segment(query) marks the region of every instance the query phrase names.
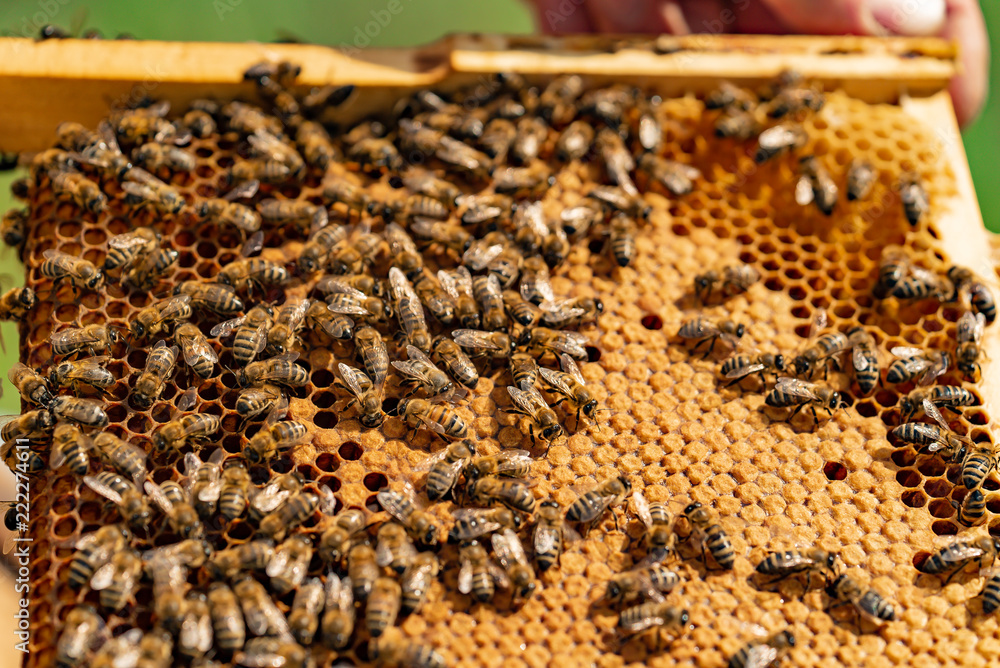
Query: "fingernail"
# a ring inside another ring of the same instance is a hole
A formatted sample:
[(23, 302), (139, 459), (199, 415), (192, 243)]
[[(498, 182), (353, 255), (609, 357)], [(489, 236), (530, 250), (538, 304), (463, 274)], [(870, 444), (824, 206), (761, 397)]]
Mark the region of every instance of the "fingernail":
[(867, 0), (868, 7), (877, 22), (891, 33), (908, 36), (925, 36), (939, 34), (944, 26), (946, 15), (945, 0)]

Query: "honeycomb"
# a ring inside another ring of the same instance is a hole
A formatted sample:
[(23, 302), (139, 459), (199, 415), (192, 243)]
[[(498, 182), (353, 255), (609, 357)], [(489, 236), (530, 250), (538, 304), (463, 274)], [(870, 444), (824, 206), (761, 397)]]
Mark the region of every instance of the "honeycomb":
[[(1000, 661), (1000, 635), (996, 618), (981, 615), (978, 578), (958, 579), (945, 587), (913, 566), (946, 535), (1000, 534), (998, 482), (990, 475), (987, 525), (970, 531), (959, 526), (953, 502), (963, 498), (956, 468), (889, 443), (886, 431), (898, 422), (894, 405), (910, 386), (880, 386), (870, 398), (844, 392), (850, 406), (817, 425), (762, 411), (763, 393), (753, 379), (727, 389), (717, 378), (718, 361), (690, 354), (674, 335), (681, 322), (699, 314), (744, 322), (753, 348), (792, 355), (805, 345), (814, 312), (825, 308), (837, 330), (861, 324), (873, 331), (884, 363), (898, 344), (951, 349), (960, 310), (929, 300), (907, 303), (871, 298), (882, 246), (904, 244), (917, 263), (930, 268), (946, 266), (933, 211), (916, 229), (907, 224), (892, 188), (903, 170), (915, 170), (925, 179), (932, 202), (955, 192), (954, 177), (941, 162), (936, 133), (892, 105), (869, 105), (832, 91), (823, 110), (803, 122), (811, 138), (802, 153), (814, 153), (842, 185), (845, 168), (854, 157), (867, 157), (880, 173), (872, 195), (862, 203), (840, 201), (832, 218), (794, 201), (795, 158), (787, 155), (757, 166), (753, 144), (715, 138), (713, 114), (694, 96), (663, 100), (664, 156), (697, 166), (704, 175), (690, 195), (673, 199), (654, 189), (644, 195), (653, 212), (639, 234), (637, 259), (624, 269), (612, 262), (603, 239), (576, 246), (551, 280), (557, 295), (596, 295), (606, 306), (596, 326), (581, 329), (591, 339), (582, 371), (605, 412), (596, 423), (583, 423), (533, 464), (534, 495), (568, 505), (576, 498), (575, 485), (624, 473), (651, 502), (669, 501), (674, 511), (695, 500), (716, 512), (738, 555), (732, 572), (709, 571), (698, 558), (674, 563), (683, 580), (667, 599), (689, 609), (691, 627), (667, 645), (644, 636), (624, 640), (616, 632), (618, 610), (601, 602), (607, 578), (643, 559), (642, 525), (630, 510), (607, 516), (542, 577), (542, 591), (519, 607), (502, 590), (493, 604), (478, 604), (457, 592), (457, 549), (444, 545), (439, 554), (446, 567), (422, 611), (399, 622), (404, 636), (435, 647), (453, 666), (722, 666), (750, 637), (747, 624), (793, 629), (797, 641), (785, 664), (823, 666), (982, 666)], [(165, 244), (181, 253), (156, 295), (123, 289), (114, 283), (79, 297), (68, 285), (54, 288), (39, 272), (44, 250), (55, 249), (102, 263), (109, 237), (155, 221), (114, 198), (98, 219), (54, 199), (45, 179), (32, 187), (29, 235), (23, 254), (29, 283), (42, 300), (21, 325), (22, 360), (36, 368), (50, 359), (49, 335), (70, 323), (126, 326), (135, 313), (182, 280), (210, 279), (238, 256), (243, 240), (236, 230), (198, 220), (188, 213), (154, 218)], [(378, 515), (377, 490), (417, 476), (415, 466), (442, 446), (425, 431), (414, 432), (394, 417), (376, 431), (363, 428), (334, 385), (336, 363), (348, 354), (337, 345), (312, 349), (298, 361), (309, 370), (309, 383), (292, 393), (289, 418), (309, 423), (313, 439), (270, 463), (275, 472), (298, 471), (312, 486), (329, 485), (341, 508), (364, 507)], [(27, 666), (52, 666), (60, 624), (75, 604), (97, 601), (96, 591), (75, 592), (66, 582), (75, 539), (117, 518), (118, 514), (68, 472), (38, 476), (32, 485), (32, 638)], [(191, 385), (197, 388), (197, 410), (218, 415), (223, 423), (216, 444), (234, 456), (257, 426), (242, 431), (234, 409), (237, 392), (230, 347), (214, 341), (224, 373), (203, 381), (179, 371), (150, 411), (135, 410), (126, 400), (147, 353), (118, 342), (108, 367), (118, 380), (109, 390), (109, 432), (147, 444), (155, 428), (172, 418), (172, 402)], [(849, 570), (901, 609), (899, 621), (860, 633), (844, 615), (824, 612), (825, 595), (789, 581), (772, 592), (753, 587), (747, 579), (766, 552), (814, 543), (839, 552)], [(482, 453), (518, 447), (536, 451), (513, 417), (499, 411), (508, 404), (502, 375), (486, 375), (459, 409)], [(193, 140), (197, 169), (171, 178), (190, 201), (220, 193), (239, 149), (234, 136)], [(693, 300), (692, 279), (706, 268), (735, 262), (750, 263), (762, 276), (746, 293), (704, 308)], [(594, 163), (576, 163), (561, 172), (544, 198), (546, 208), (573, 204), (604, 175)], [(133, 606), (107, 618), (112, 632), (151, 627), (151, 585), (144, 583)], [(253, 527), (244, 519), (220, 526), (217, 519), (206, 526), (213, 547), (224, 548), (252, 539)], [(286, 229), (269, 229), (262, 257), (287, 263), (303, 242)], [(973, 406), (952, 424), (975, 440), (991, 439), (984, 410)], [(352, 648), (338, 659), (317, 649), (319, 665), (369, 665), (358, 633)], [(170, 453), (152, 459), (155, 482), (181, 478), (180, 454)], [(317, 177), (275, 189), (286, 197), (320, 201)], [(165, 544), (176, 539), (163, 527), (137, 541), (142, 546)], [(431, 508), (447, 526), (452, 503)], [(849, 376), (834, 371), (830, 383), (849, 388)], [(255, 484), (267, 480), (267, 468), (250, 469)], [(307, 535), (319, 533), (315, 515), (302, 528)], [(960, 384), (962, 379), (949, 373), (941, 382)], [(293, 283), (287, 294), (306, 293)], [(287, 612), (291, 596), (277, 602)]]

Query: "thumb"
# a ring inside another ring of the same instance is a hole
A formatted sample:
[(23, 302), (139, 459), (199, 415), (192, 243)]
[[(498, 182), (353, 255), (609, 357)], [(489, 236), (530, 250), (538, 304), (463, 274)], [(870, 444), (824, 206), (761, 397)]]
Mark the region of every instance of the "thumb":
[(871, 35), (886, 34), (887, 30), (879, 23), (866, 0), (761, 0), (789, 33), (834, 35), (838, 34)]

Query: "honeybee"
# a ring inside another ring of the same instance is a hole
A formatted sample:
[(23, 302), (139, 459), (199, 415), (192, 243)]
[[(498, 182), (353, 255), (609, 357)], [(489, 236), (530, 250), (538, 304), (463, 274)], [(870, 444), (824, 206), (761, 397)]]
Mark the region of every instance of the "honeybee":
[(485, 603), (493, 600), (497, 583), (506, 588), (509, 583), (506, 573), (495, 564), (486, 551), (478, 542), (473, 541), (460, 548), (460, 559), (461, 565), (458, 582), (458, 590), (464, 594), (471, 594), (477, 601)]
[(693, 190), (694, 182), (702, 177), (701, 172), (695, 167), (663, 158), (653, 153), (644, 153), (639, 159), (639, 167), (652, 179), (673, 195), (679, 197), (689, 194)]
[(142, 207), (149, 206), (163, 214), (178, 214), (186, 205), (186, 201), (180, 191), (140, 168), (134, 166), (126, 175), (129, 180), (121, 182), (121, 187), (126, 192), (125, 199), (126, 203)]
[(137, 340), (142, 340), (153, 337), (161, 332), (170, 324), (188, 320), (192, 316), (191, 299), (189, 295), (181, 295), (154, 303), (138, 312), (129, 324), (129, 330), (133, 338)]
[(650, 504), (639, 490), (632, 494), (637, 515), (646, 527), (645, 541), (651, 556), (658, 561), (665, 557), (672, 543), (671, 520), (665, 503), (658, 503)]
[(119, 636), (111, 638), (100, 647), (93, 657), (91, 664), (94, 668), (116, 668), (120, 665), (135, 665), (139, 655), (139, 646), (143, 633), (141, 629), (133, 628)]
[(347, 509), (337, 514), (320, 536), (318, 547), (318, 554), (323, 561), (329, 564), (336, 564), (346, 555), (351, 539), (365, 528), (366, 520), (364, 511), (357, 509)]
[(609, 245), (613, 259), (621, 267), (629, 266), (635, 258), (637, 250), (635, 235), (635, 226), (631, 219), (624, 215), (617, 214), (612, 217), (609, 225), (610, 241)]
[(251, 363), (254, 357), (266, 348), (268, 333), (273, 324), (274, 308), (265, 304), (257, 304), (244, 316), (220, 323), (213, 327), (210, 332), (211, 336), (225, 337), (235, 331), (236, 335), (233, 344), (233, 356), (236, 362), (245, 366)]
[(233, 652), (241, 649), (244, 645), (246, 637), (246, 628), (241, 608), (237, 599), (231, 588), (223, 582), (215, 581), (209, 587), (207, 597), (216, 647), (223, 652)]
[(287, 168), (289, 177), (298, 178), (306, 166), (302, 157), (292, 145), (283, 140), (281, 132), (272, 132), (267, 129), (259, 127), (247, 136), (247, 140), (256, 154), (267, 163), (276, 163)]
[(635, 197), (638, 193), (630, 174), (635, 168), (635, 161), (617, 132), (609, 128), (603, 128), (597, 134), (594, 144), (595, 151), (601, 159), (604, 165), (605, 171), (610, 182), (619, 187), (627, 194)]
[[(258, 530), (261, 535), (282, 541), (287, 531), (296, 527), (306, 520), (310, 518), (320, 505), (320, 497), (310, 492), (301, 491), (293, 494), (285, 503), (264, 517), (260, 522)], [(324, 495), (328, 489), (323, 487)]]
[(532, 327), (537, 325), (542, 316), (542, 311), (536, 306), (530, 302), (524, 299), (520, 293), (512, 290), (507, 290), (502, 293), (504, 303), (507, 313), (514, 322), (524, 327)]
[(557, 564), (563, 551), (564, 542), (577, 537), (576, 531), (565, 525), (564, 514), (558, 503), (550, 500), (539, 504), (537, 513), (536, 524), (533, 534), (533, 547), (535, 559), (540, 571), (545, 571)]
[(710, 344), (703, 357), (706, 357), (712, 353), (716, 344), (721, 342), (726, 349), (735, 350), (739, 347), (739, 341), (745, 333), (745, 326), (726, 319), (717, 323), (700, 316), (692, 320), (684, 322), (678, 332), (678, 336), (687, 340), (698, 341), (693, 347), (692, 352), (696, 351), (706, 343)]
[(246, 543), (242, 543), (230, 548), (214, 552), (208, 559), (205, 569), (214, 577), (220, 579), (226, 578), (231, 579), (243, 571), (256, 570), (263, 570), (272, 559), (275, 551), (273, 543), (270, 539), (257, 539)]
[(84, 664), (84, 660), (91, 649), (97, 647), (107, 639), (108, 633), (104, 622), (91, 605), (78, 605), (71, 608), (65, 620), (62, 625), (63, 629), (56, 645), (56, 664), (61, 667), (65, 667)]
[(327, 209), (323, 206), (310, 203), (312, 202), (301, 200), (281, 200), (270, 198), (257, 203), (256, 208), (263, 220), (279, 225), (293, 224), (300, 227), (307, 224), (309, 233), (313, 234), (326, 227), (329, 221)]
[(287, 621), (283, 613), (279, 610), (262, 584), (248, 574), (243, 574), (234, 582), (233, 591), (240, 603), (247, 629), (251, 633), (255, 635), (264, 635), (269, 633), (278, 636), (285, 636), (290, 637)]
[(488, 156), (498, 164), (506, 161), (511, 148), (517, 134), (517, 128), (511, 121), (505, 118), (492, 118), (485, 126), (479, 141), (479, 145)]
[(303, 387), (308, 381), (308, 372), (301, 366), (294, 363), (298, 359), (299, 353), (286, 353), (275, 357), (250, 363), (237, 373), (237, 380), (241, 387), (268, 383), (291, 387)]
[(254, 196), (258, 189), (261, 182), (251, 179), (237, 185), (222, 197), (208, 198), (199, 199), (194, 208), (196, 215), (203, 219), (215, 221), (224, 225), (231, 225), (246, 233), (253, 234), (260, 230), (262, 222), (261, 216), (251, 207), (233, 200)]
[(177, 346), (167, 346), (165, 341), (159, 340), (148, 356), (146, 366), (140, 375), (132, 392), (132, 399), (134, 404), (141, 409), (147, 409), (158, 399), (170, 377), (174, 368), (179, 351)]
[(334, 224), (321, 227), (311, 234), (309, 239), (303, 248), (298, 259), (298, 266), (303, 273), (310, 273), (322, 269), (326, 264), (333, 249), (339, 244), (346, 240), (348, 233), (348, 228), (342, 225)]
[(146, 496), (130, 482), (121, 476), (111, 472), (103, 471), (94, 476), (84, 475), (83, 482), (97, 493), (115, 504), (123, 521), (134, 529), (147, 528), (152, 512)]
[(608, 479), (598, 485), (591, 490), (581, 495), (569, 507), (566, 512), (566, 521), (584, 524), (594, 524), (608, 509), (621, 504), (632, 490), (632, 484), (623, 474)]
[(619, 627), (628, 633), (638, 633), (655, 627), (658, 635), (661, 628), (678, 633), (684, 630), (689, 620), (688, 612), (665, 603), (650, 602), (629, 608), (621, 612), (619, 616)]
[(453, 443), (443, 450), (422, 462), (418, 468), (427, 470), (426, 483), (426, 494), (431, 501), (438, 501), (444, 498), (454, 487), (462, 470), (468, 462), (475, 454), (476, 450), (474, 444), (467, 440), (461, 440)]
[(969, 490), (977, 489), (982, 483), (988, 474), (997, 467), (997, 461), (996, 446), (992, 443), (988, 441), (981, 443), (974, 443), (968, 446), (962, 465), (961, 475), (963, 485)]
[[(976, 401), (975, 395), (968, 390), (956, 386), (936, 385), (926, 389), (915, 389), (900, 399), (899, 407), (900, 411), (900, 422), (907, 422), (919, 412), (923, 411), (931, 417), (939, 416), (938, 407), (946, 407), (953, 410), (958, 407), (975, 405)], [(927, 408), (927, 403), (931, 404), (931, 409)]]
[(114, 383), (115, 379), (111, 373), (102, 366), (110, 358), (105, 356), (72, 361), (65, 361), (58, 364), (51, 369), (49, 376), (49, 381), (55, 388), (68, 387), (78, 391), (81, 384), (103, 389)]
[(190, 502), (190, 496), (176, 481), (168, 480), (159, 485), (147, 480), (144, 485), (144, 489), (148, 495), (167, 517), (173, 530), (184, 538), (199, 540), (204, 536), (204, 527), (200, 520), (197, 512)]
[(753, 111), (730, 108), (716, 119), (714, 126), (717, 137), (747, 141), (761, 134), (762, 128)]
[[(603, 220), (604, 214), (599, 203), (595, 200), (586, 198), (577, 205), (563, 209), (560, 216), (564, 231), (569, 235), (575, 238), (582, 237), (593, 227)], [(626, 216), (616, 214), (615, 218), (630, 222)]]
[(190, 304), (192, 308), (208, 310), (221, 315), (227, 315), (237, 313), (245, 309), (243, 302), (235, 293), (232, 287), (227, 285), (214, 283), (205, 283), (197, 281), (183, 281), (174, 290), (174, 295), (188, 295), (191, 299)]
[(382, 635), (387, 628), (393, 626), (400, 611), (402, 600), (402, 592), (400, 584), (394, 579), (389, 577), (379, 577), (375, 581), (371, 592), (367, 600), (365, 623), (371, 638), (376, 638)]
[(710, 110), (723, 109), (741, 109), (745, 110), (752, 109), (757, 103), (757, 99), (749, 90), (735, 85), (727, 81), (723, 81), (717, 88), (707, 94), (705, 98), (705, 108)]
[(53, 400), (53, 396), (47, 386), (44, 378), (38, 373), (18, 361), (9, 371), (7, 375), (9, 380), (19, 392), (23, 400), (40, 406), (49, 407)]
[(347, 567), (348, 579), (346, 584), (350, 586), (354, 600), (365, 601), (371, 593), (375, 580), (380, 576), (380, 570), (377, 564), (375, 551), (366, 543), (359, 543), (351, 547), (347, 555)]
[(410, 666), (414, 668), (446, 668), (447, 664), (443, 656), (431, 647), (421, 644), (405, 640), (396, 632), (390, 629), (380, 637), (369, 640), (367, 649), (369, 658), (373, 660), (377, 666)]
[(517, 600), (524, 601), (531, 597), (538, 587), (534, 574), (519, 538), (511, 529), (507, 528), (501, 532), (493, 535), (491, 539), (495, 555), (505, 570), (516, 601)]
[(831, 414), (843, 405), (840, 393), (827, 386), (787, 377), (779, 377), (774, 388), (766, 395), (765, 400), (766, 405), (775, 408), (795, 408), (785, 419), (790, 420), (800, 411), (808, 406), (813, 414), (814, 421), (818, 422), (816, 411), (817, 407)]
[(445, 325), (449, 325), (454, 321), (455, 305), (449, 293), (443, 290), (433, 274), (425, 269), (419, 272), (415, 272), (412, 278), (413, 287), (421, 302), (438, 321)]
[(107, 426), (109, 419), (105, 410), (105, 404), (98, 400), (61, 395), (54, 398), (47, 407), (56, 420), (69, 420), (89, 427), (100, 428)]
[(355, 336), (354, 321), (346, 315), (333, 313), (325, 302), (315, 300), (310, 303), (305, 315), (305, 321), (308, 327), (321, 329), (328, 337), (337, 340), (349, 340)]
[(454, 389), (454, 384), (446, 373), (437, 368), (431, 360), (419, 350), (412, 345), (408, 345), (406, 349), (408, 361), (393, 361), (392, 366), (403, 376), (405, 381), (419, 387), (423, 387), (430, 397), (449, 395)]
[(488, 332), (476, 330), (469, 330), (459, 329), (452, 332), (455, 342), (464, 349), (470, 350), (474, 356), (485, 355), (497, 360), (510, 358), (512, 350), (512, 344), (509, 336), (502, 332)]
[(80, 475), (86, 474), (89, 469), (90, 461), (87, 452), (93, 448), (90, 439), (77, 426), (69, 423), (57, 423), (52, 436), (50, 465), (51, 469), (58, 469), (65, 465), (72, 471)]
[(619, 212), (632, 219), (648, 220), (652, 208), (644, 202), (641, 196), (628, 193), (621, 188), (612, 186), (597, 186), (586, 195), (600, 202), (611, 210)]
[(323, 581), (315, 577), (307, 580), (297, 588), (288, 618), (289, 626), (293, 635), (298, 642), (304, 645), (311, 645), (319, 627), (320, 617), (325, 601), (325, 591)]
[[(211, 377), (218, 359), (217, 353), (197, 326), (190, 323), (183, 323), (175, 328), (173, 335), (175, 343), (179, 345), (186, 362), (199, 377), (206, 378)], [(149, 365), (147, 361), (147, 370)]]
[(194, 507), (202, 517), (210, 517), (214, 515), (221, 492), (221, 464), (225, 456), (225, 451), (220, 449), (215, 451), (207, 461), (202, 461), (195, 453), (188, 453), (184, 455), (185, 473), (189, 481), (189, 495)]
[(839, 571), (839, 555), (834, 552), (829, 552), (821, 548), (811, 548), (804, 550), (791, 550), (769, 553), (756, 567), (756, 573), (775, 582), (792, 577), (797, 578), (804, 577), (807, 584), (811, 584), (813, 576), (818, 576), (828, 583)]
[(830, 608), (845, 605), (852, 605), (857, 613), (879, 625), (887, 621), (895, 621), (897, 617), (894, 607), (882, 598), (878, 593), (871, 589), (866, 590), (848, 574), (844, 573), (829, 583), (826, 589), (827, 594), (835, 603)]
[(476, 300), (482, 308), (481, 321), (484, 328), (491, 331), (507, 330), (507, 321), (500, 281), (494, 273), (487, 276), (478, 276), (472, 279), (473, 293)]
[(384, 420), (385, 414), (382, 408), (382, 399), (384, 388), (384, 374), (380, 377), (381, 382), (377, 384), (367, 375), (361, 371), (339, 362), (338, 369), (343, 380), (337, 383), (348, 390), (353, 397), (347, 405), (357, 404), (361, 416), (360, 420), (365, 427), (376, 428), (380, 426)]
[(525, 330), (518, 341), (518, 345), (525, 347), (527, 353), (540, 359), (549, 353), (556, 355), (563, 353), (567, 354), (576, 359), (587, 359), (587, 352), (584, 347), (588, 339), (583, 335), (577, 332), (549, 329), (542, 326)]
[(75, 287), (82, 287), (92, 290), (97, 290), (103, 285), (104, 277), (101, 271), (90, 261), (55, 250), (50, 249), (43, 252), (44, 261), (40, 269), (42, 276), (53, 280), (56, 285), (65, 280)]
[(20, 439), (40, 438), (50, 433), (55, 425), (55, 419), (49, 411), (44, 409), (36, 409), (19, 415), (6, 417), (0, 420), (4, 426), (0, 430), (0, 440), (11, 442)]
[(308, 299), (289, 297), (285, 304), (279, 309), (270, 329), (267, 333), (267, 348), (270, 353), (281, 354), (288, 352), (295, 344), (297, 339), (296, 333), (302, 326), (310, 303)]
[(630, 602), (640, 598), (657, 602), (662, 602), (664, 598), (663, 594), (673, 590), (680, 582), (680, 576), (676, 573), (661, 565), (652, 565), (624, 572), (613, 576), (607, 583), (604, 597), (609, 603), (618, 604)]
[(957, 345), (956, 350), (956, 366), (969, 380), (977, 380), (981, 375), (979, 359), (984, 356), (981, 346), (981, 340), (985, 329), (986, 319), (982, 312), (975, 313), (965, 312), (957, 323), (956, 336)]
[(459, 345), (454, 341), (444, 336), (439, 336), (434, 340), (433, 349), (434, 357), (447, 368), (453, 377), (466, 387), (473, 389), (477, 386), (479, 379), (478, 371), (475, 366)]
[(0, 320), (17, 320), (21, 319), (34, 307), (37, 302), (37, 298), (35, 292), (29, 287), (22, 288), (13, 288), (0, 296)]
[(83, 211), (97, 215), (107, 210), (107, 198), (96, 183), (76, 171), (69, 171), (69, 166), (48, 170), (53, 191), (58, 199), (71, 201)]
[(332, 292), (327, 298), (329, 310), (333, 313), (356, 316), (370, 324), (383, 325), (388, 323), (391, 313), (387, 305), (381, 298), (369, 296), (359, 290), (339, 281), (339, 277), (329, 277), (332, 279), (323, 287)]
[(153, 443), (158, 451), (163, 452), (172, 447), (179, 450), (191, 440), (203, 439), (217, 432), (221, 423), (219, 417), (211, 414), (190, 414), (167, 422), (153, 434)]
[(374, 263), (387, 247), (387, 244), (381, 236), (364, 231), (353, 239), (341, 242), (333, 250), (329, 258), (328, 264), (330, 271), (336, 274), (357, 274), (363, 270), (366, 264)]
[(847, 183), (846, 187), (847, 195), (847, 200), (852, 201), (866, 199), (871, 192), (876, 179), (876, 174), (875, 169), (869, 161), (863, 159), (856, 158), (849, 164), (847, 172)]
[(15, 248), (20, 249), (26, 238), (27, 232), (28, 219), (29, 215), (27, 209), (11, 209), (4, 212), (0, 222), (0, 236), (7, 245)]
[(251, 480), (245, 466), (240, 462), (234, 462), (222, 470), (221, 477), (218, 503), (220, 512), (224, 518), (231, 520), (242, 515), (246, 509), (251, 485)]
[(506, 527), (510, 529), (517, 530), (522, 526), (521, 516), (506, 507), (497, 507), (488, 509), (470, 508), (464, 508), (454, 511), (453, 515), (456, 521), (449, 531), (448, 538), (448, 543), (460, 543), (480, 537)]
[(964, 526), (976, 526), (980, 524), (985, 520), (986, 504), (986, 498), (981, 489), (972, 489), (965, 497), (960, 504), (954, 501), (951, 502), (958, 508), (958, 520)]
[(402, 399), (392, 413), (404, 419), (407, 424), (414, 429), (425, 428), (444, 437), (455, 439), (464, 439), (467, 434), (467, 425), (460, 415), (446, 404), (435, 404), (423, 399)]
[(166, 169), (171, 171), (188, 172), (194, 171), (197, 165), (197, 158), (193, 153), (180, 147), (154, 142), (150, 142), (137, 147), (132, 151), (132, 160), (133, 164), (149, 171), (155, 172)]
[[(509, 385), (507, 389), (514, 403), (513, 408), (509, 412), (520, 414), (528, 418), (529, 431), (533, 444), (536, 440), (536, 431), (539, 438), (550, 447), (552, 442), (564, 433), (556, 415), (535, 387), (525, 385), (519, 388)], [(540, 373), (547, 370), (540, 369)]]
[(244, 421), (252, 419), (266, 411), (270, 414), (284, 411), (287, 407), (287, 400), (278, 386), (267, 384), (261, 386), (248, 388), (241, 391), (237, 399), (236, 406), (237, 413)]
[(386, 522), (379, 528), (377, 536), (376, 559), (378, 565), (383, 567), (387, 566), (401, 576), (417, 552), (404, 527), (394, 522)]
[(826, 169), (820, 164), (815, 156), (802, 156), (799, 161), (800, 177), (796, 184), (795, 193), (796, 202), (801, 206), (806, 206), (811, 203), (815, 203), (816, 207), (827, 216), (831, 215), (836, 204), (838, 196), (838, 188)]
[(758, 139), (758, 146), (755, 156), (755, 161), (759, 164), (763, 163), (776, 156), (802, 148), (808, 142), (808, 135), (801, 126), (784, 123), (768, 128), (760, 133)]
[(969, 303), (974, 313), (983, 313), (987, 325), (995, 321), (997, 311), (994, 297), (990, 289), (969, 269), (956, 265), (948, 269), (947, 276), (954, 286), (956, 299), (968, 294)]
[(702, 274), (697, 275), (694, 280), (695, 288), (695, 297), (705, 304), (716, 288), (716, 286), (720, 286), (720, 292), (724, 299), (747, 291), (751, 286), (759, 280), (760, 276), (759, 272), (752, 266), (743, 264), (744, 265), (728, 265), (723, 268), (721, 274), (716, 270), (710, 270)]
[(170, 103), (166, 100), (160, 100), (148, 106), (121, 110), (117, 111), (111, 119), (114, 132), (126, 142), (140, 144), (151, 141), (162, 142), (174, 139), (177, 129), (165, 119), (170, 109)]
[(71, 587), (75, 589), (79, 589), (89, 582), (95, 571), (110, 561), (114, 554), (127, 548), (131, 539), (131, 533), (124, 526), (116, 524), (109, 524), (101, 527), (95, 531), (84, 535), (75, 544), (76, 551), (70, 563), (68, 580)]
[(491, 506), (495, 504), (501, 504), (513, 510), (530, 514), (534, 512), (535, 504), (535, 498), (531, 491), (531, 485), (523, 480), (497, 478), (493, 477), (482, 477), (467, 481), (464, 493), (464, 502), (479, 506)]
[(916, 379), (919, 385), (928, 385), (947, 371), (951, 363), (951, 357), (948, 352), (933, 350), (924, 351), (918, 348), (897, 346), (892, 348), (890, 352), (897, 358), (889, 365), (886, 376), (886, 381), (893, 384), (901, 384)]
[(263, 292), (266, 286), (275, 286), (285, 283), (289, 278), (289, 273), (285, 267), (270, 261), (258, 257), (235, 261), (223, 266), (216, 277), (218, 281), (231, 286), (241, 292), (256, 287)]
[(432, 340), (428, 330), (422, 305), (414, 289), (402, 272), (396, 266), (389, 269), (390, 292), (393, 300), (394, 310), (409, 342), (424, 353), (430, 353)]
[(427, 593), (431, 584), (438, 574), (440, 566), (437, 556), (432, 552), (422, 552), (415, 555), (409, 564), (401, 580), (402, 601), (400, 611), (403, 616), (418, 612), (426, 599)]
[(779, 656), (796, 645), (795, 638), (790, 631), (786, 629), (776, 633), (764, 639), (751, 640), (729, 659), (728, 668), (767, 668), (776, 661)]
[(401, 523), (415, 540), (426, 545), (437, 545), (439, 530), (432, 516), (419, 506), (412, 486), (406, 483), (401, 491), (395, 491), (388, 489), (384, 489), (378, 492), (377, 497), (380, 504), (386, 511)]
[(115, 553), (110, 562), (96, 570), (90, 581), (91, 590), (100, 591), (100, 602), (102, 607), (115, 612), (121, 611), (133, 596), (137, 588), (143, 567), (143, 562), (133, 550), (125, 549)]
[(535, 305), (552, 302), (556, 299), (550, 282), (550, 273), (548, 267), (540, 256), (534, 256), (525, 260), (522, 271), (519, 289), (521, 297)]
[(199, 592), (190, 592), (185, 600), (185, 612), (178, 634), (176, 650), (180, 655), (192, 659), (196, 662), (212, 649), (213, 643), (212, 623), (206, 594)]
[(899, 187), (899, 194), (905, 216), (911, 226), (916, 226), (927, 212), (930, 206), (928, 194), (920, 176), (914, 172), (906, 172), (900, 176)]
[(583, 158), (589, 151), (594, 141), (595, 133), (589, 122), (582, 120), (578, 120), (569, 124), (560, 134), (555, 146), (556, 157), (562, 161), (569, 162)]
[(894, 286), (890, 294), (898, 299), (913, 300), (928, 298), (944, 301), (951, 299), (955, 292), (955, 288), (948, 278), (919, 267), (907, 265), (908, 275), (903, 275)]
[(321, 123), (313, 121), (304, 121), (297, 127), (295, 139), (302, 156), (308, 165), (325, 171), (331, 162), (340, 161), (342, 157), (340, 150), (334, 145), (329, 134)]
[(308, 433), (306, 425), (300, 422), (290, 421), (282, 421), (271, 425), (267, 425), (251, 438), (243, 450), (243, 455), (251, 465), (266, 462), (276, 456), (279, 450), (286, 450), (300, 443), (307, 437)]
[(954, 462), (963, 462), (969, 449), (975, 446), (967, 437), (960, 436), (943, 427), (922, 423), (905, 423), (891, 430), (890, 435), (894, 438), (906, 443), (916, 446), (919, 451), (933, 453), (940, 452), (942, 457), (947, 461)]
[(313, 551), (311, 539), (307, 536), (298, 534), (287, 539), (277, 547), (272, 558), (268, 563), (265, 572), (270, 579), (271, 588), (280, 596), (298, 588), (306, 576)]
[[(336, 203), (343, 203), (351, 209), (359, 211), (371, 211), (372, 200), (365, 189), (341, 175), (328, 170), (321, 185), (322, 189), (322, 197), (326, 200)], [(388, 145), (398, 161), (399, 157), (394, 146)], [(348, 152), (352, 158), (356, 158), (356, 151), (352, 150)]]
[(355, 616), (352, 580), (349, 576), (342, 579), (331, 572), (327, 576), (325, 584), (325, 610), (321, 623), (323, 643), (332, 649), (344, 649), (349, 643), (354, 628)]

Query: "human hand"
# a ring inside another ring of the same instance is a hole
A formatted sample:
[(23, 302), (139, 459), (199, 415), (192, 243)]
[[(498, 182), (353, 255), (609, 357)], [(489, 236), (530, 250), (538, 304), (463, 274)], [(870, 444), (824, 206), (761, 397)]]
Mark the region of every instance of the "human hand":
[(952, 82), (950, 90), (960, 124), (967, 124), (978, 114), (986, 97), (989, 54), (989, 44), (982, 12), (976, 0), (527, 0), (535, 9), (542, 31), (554, 34), (597, 32), (687, 34), (697, 32), (759, 34), (937, 35), (954, 40), (959, 44), (962, 69)]

